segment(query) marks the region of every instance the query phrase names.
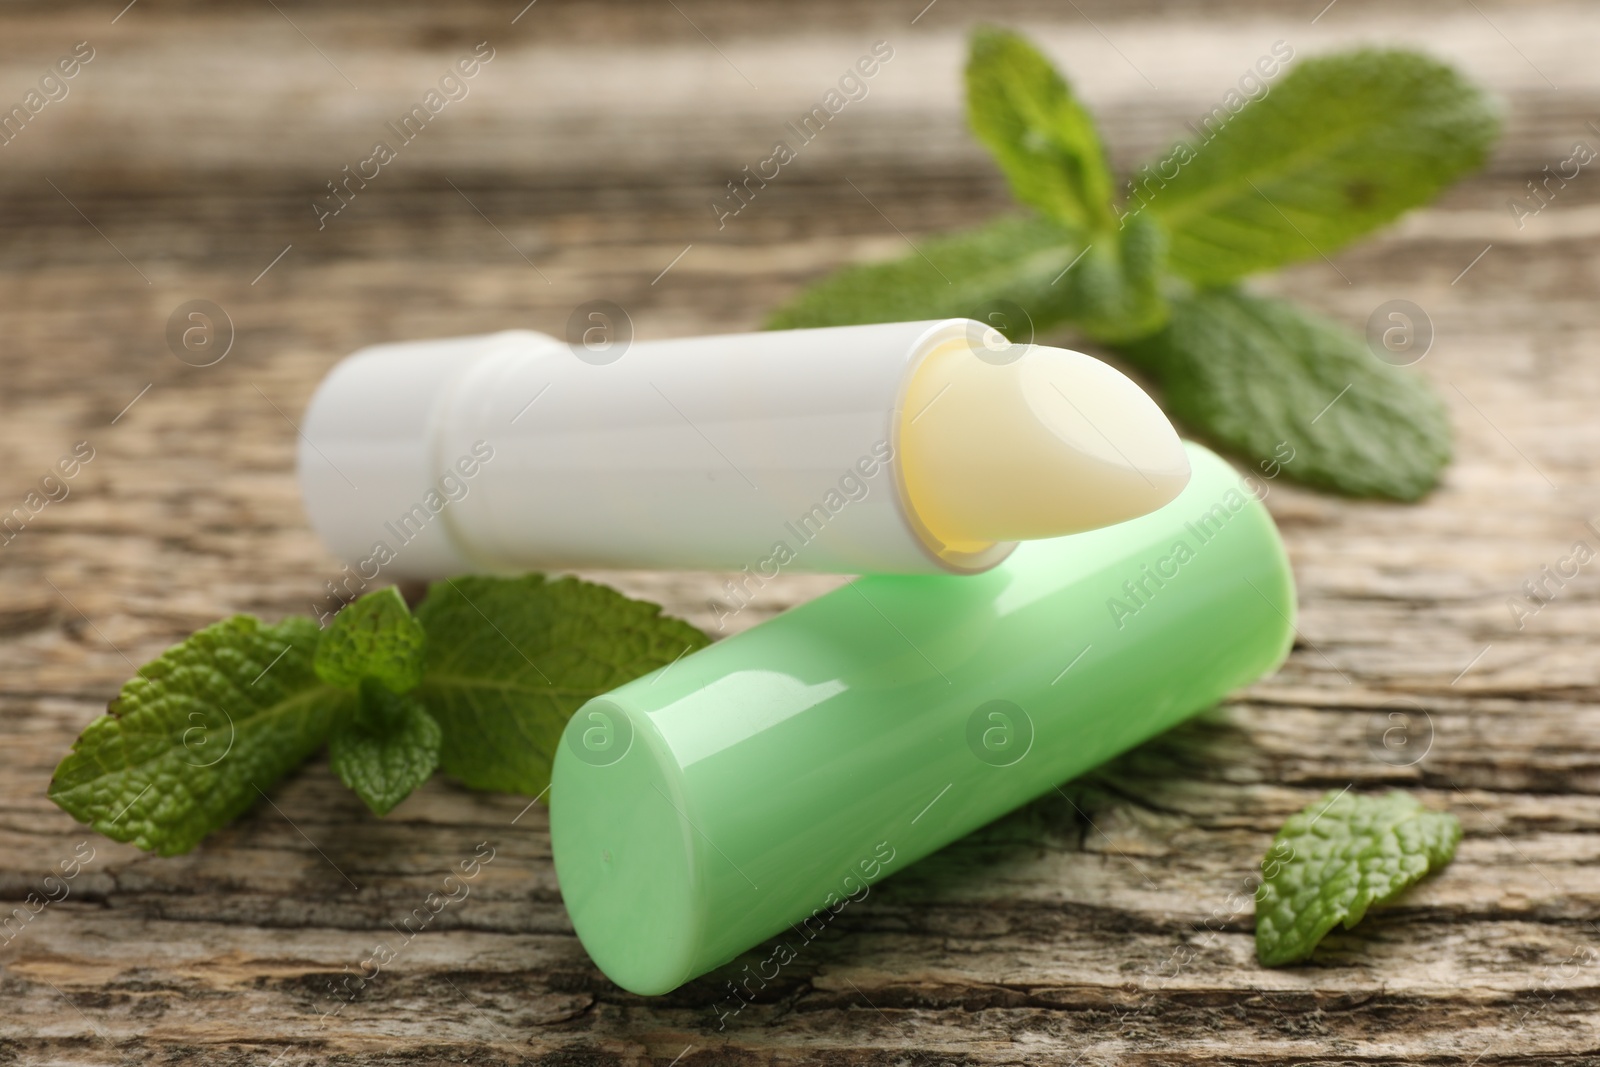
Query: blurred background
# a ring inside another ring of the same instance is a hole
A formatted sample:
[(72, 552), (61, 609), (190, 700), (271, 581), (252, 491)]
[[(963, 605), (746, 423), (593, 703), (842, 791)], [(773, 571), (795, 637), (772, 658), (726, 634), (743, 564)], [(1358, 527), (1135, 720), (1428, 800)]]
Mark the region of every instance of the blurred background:
[[(579, 304), (612, 301), (641, 338), (755, 329), (776, 305), (836, 266), (904, 254), (909, 239), (980, 222), (1012, 206), (1001, 175), (965, 129), (961, 75), (968, 32), (981, 20), (1028, 32), (1095, 112), (1119, 174), (1178, 140), (1278, 40), (1304, 57), (1361, 43), (1409, 44), (1450, 62), (1504, 101), (1506, 128), (1488, 168), (1370, 240), (1260, 281), (1361, 331), (1374, 307), (1400, 297), (1427, 309), (1438, 339), (1421, 365), (1452, 409), (1458, 459), (1423, 505), (1354, 503), (1276, 485), (1268, 503), (1285, 531), (1302, 588), (1302, 639), (1284, 672), (1065, 797), (1042, 801), (890, 882), (728, 1032), (716, 1027), (719, 975), (650, 1002), (623, 994), (595, 972), (565, 924), (539, 809), (511, 827), (525, 800), (469, 794), (438, 778), (379, 824), (318, 764), (191, 857), (161, 861), (103, 839), (76, 897), (0, 955), (11, 1011), (0, 1022), (0, 1050), (29, 1062), (214, 1061), (476, 1062), (763, 1063), (1278, 1062), (1327, 1056), (1493, 1063), (1585, 1055), (1596, 1048), (1595, 910), (1600, 771), (1596, 590), (1587, 572), (1524, 626), (1506, 608), (1540, 567), (1567, 554), (1600, 509), (1600, 383), (1595, 358), (1600, 181), (1586, 169), (1521, 226), (1506, 203), (1583, 143), (1600, 147), (1600, 16), (1591, 5), (1481, 0), (1056, 0), (1045, 2), (633, 0), (419, 3), (113, 2), (0, 5), (0, 108), (25, 107), (0, 149), (0, 511), (25, 498), (58, 459), (86, 440), (94, 458), (0, 553), (0, 896), (16, 900), (86, 833), (43, 798), (51, 767), (137, 664), (224, 614), (306, 612), (338, 570), (305, 526), (292, 473), (297, 421), (325, 370), (363, 344), (525, 327), (562, 335)], [(1248, 913), (1207, 926), (1287, 813), (1344, 784), (1405, 785), (1461, 816), (1468, 836), (1448, 879), (1420, 887), (1392, 917), (1369, 920), (1328, 967), (1266, 972), (1252, 963)], [(332, 1028), (317, 1023), (316, 995), (459, 856), (486, 838), (503, 850), (475, 901)], [(879, 41), (892, 56), (849, 104), (732, 218), (712, 208)], [(720, 575), (601, 575), (705, 628)], [(1427, 758), (1406, 763), (1373, 746), (1369, 726), (1398, 700), (1427, 720)], [(220, 308), (209, 366), (169, 332), (194, 300)], [(393, 130), (462, 59), (478, 68), (407, 142)], [(738, 629), (839, 582), (794, 575), (768, 587)], [(34, 113), (26, 95), (75, 48), (80, 69)], [(372, 176), (375, 141), (396, 149)]]

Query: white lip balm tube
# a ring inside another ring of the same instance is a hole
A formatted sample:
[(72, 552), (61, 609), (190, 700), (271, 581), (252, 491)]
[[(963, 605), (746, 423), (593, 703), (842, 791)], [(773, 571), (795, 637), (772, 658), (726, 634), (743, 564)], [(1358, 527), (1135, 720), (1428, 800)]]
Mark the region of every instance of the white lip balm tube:
[(1171, 501), (1189, 480), (1187, 453), (1155, 403), (1122, 373), (1084, 354), (1037, 345), (1013, 345), (979, 322), (956, 319), (636, 342), (608, 362), (544, 334), (518, 330), (487, 336), (371, 346), (338, 363), (315, 393), (300, 429), (299, 478), (310, 521), (329, 548), (368, 577), (440, 578), (460, 573), (560, 568), (745, 570), (769, 578), (781, 570), (844, 573), (975, 573), (996, 565), (1022, 540), (1079, 532), (1143, 515)]

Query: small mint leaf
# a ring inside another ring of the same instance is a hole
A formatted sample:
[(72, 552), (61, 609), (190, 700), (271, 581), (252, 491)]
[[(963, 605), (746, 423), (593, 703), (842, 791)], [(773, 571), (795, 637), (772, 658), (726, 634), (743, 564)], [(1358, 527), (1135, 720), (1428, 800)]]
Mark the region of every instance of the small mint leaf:
[(1022, 35), (993, 28), (981, 28), (974, 34), (965, 75), (969, 124), (978, 138), (992, 153), (1007, 177), (1017, 200), (1082, 233), (1107, 231), (1113, 228), (1112, 180), (1094, 121), (1049, 60)]
[(1351, 495), (1413, 500), (1432, 489), (1450, 455), (1450, 430), (1445, 408), (1421, 374), (1380, 362), (1360, 339), (1338, 324), (1282, 301), (1226, 289), (1204, 290), (1172, 301), (1172, 317), (1163, 332), (1119, 348), (1130, 361), (1160, 381), (1164, 410), (1204, 436), (1243, 455), (1251, 464), (1280, 454), (1279, 447), (1286, 442), (1294, 457), (1281, 465), (1286, 478)]
[(1168, 226), (1171, 269), (1199, 284), (1216, 285), (1299, 260), (1325, 256), (1412, 208), (1430, 201), (1439, 191), (1483, 164), (1500, 128), (1497, 108), (1484, 93), (1447, 64), (1410, 51), (1363, 49), (1305, 59), (1241, 110), (1202, 120), (1207, 139), (1180, 144), (1159, 163), (1143, 169), (1126, 210), (1154, 212)]
[(1257, 892), (1256, 941), (1258, 960), (1267, 967), (1287, 964), (1309, 957), (1318, 943), (1338, 923), (1352, 929), (1373, 906), (1386, 904), (1427, 874), (1451, 862), (1461, 837), (1461, 825), (1453, 814), (1430, 811), (1408, 794), (1396, 790), (1381, 798), (1331, 792), (1291, 817), (1277, 834), (1262, 863), (1264, 880)]
[(416, 613), (428, 634), (426, 674), (415, 694), (444, 730), (440, 766), (471, 788), (537, 795), (546, 788), (557, 744), (568, 719), (586, 701), (710, 643), (704, 634), (686, 623), (661, 614), (659, 606), (629, 598), (609, 588), (571, 578), (549, 581), (537, 573), (513, 579), (471, 576), (434, 583)]
[(422, 676), (426, 635), (420, 623), (412, 616), (397, 588), (389, 586), (362, 597), (341, 610), (323, 633), (315, 655), (316, 674), (328, 684), (355, 689), (364, 678), (377, 679), (395, 693), (407, 693), (418, 685)]
[(206, 836), (246, 811), (268, 788), (322, 747), (334, 717), (352, 701), (352, 695), (327, 686), (315, 674), (312, 663), (320, 632), (312, 620), (296, 616), (269, 628), (250, 615), (238, 615), (203, 629), (144, 666), (109, 705), (108, 712), (90, 723), (55, 771), (47, 794), (59, 807), (106, 836), (166, 855), (188, 852)]
[(370, 677), (360, 684), (358, 709), (335, 729), (329, 740), (330, 763), (335, 773), (379, 816), (385, 815), (416, 788), (426, 782), (438, 764), (443, 731), (414, 696), (396, 694)]

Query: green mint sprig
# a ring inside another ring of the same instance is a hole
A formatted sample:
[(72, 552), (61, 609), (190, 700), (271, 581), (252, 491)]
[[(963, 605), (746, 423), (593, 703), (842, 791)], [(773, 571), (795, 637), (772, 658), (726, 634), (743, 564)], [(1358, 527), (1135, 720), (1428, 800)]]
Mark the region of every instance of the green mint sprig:
[(1270, 967), (1307, 959), (1324, 936), (1342, 922), (1346, 930), (1355, 926), (1371, 907), (1389, 903), (1408, 887), (1450, 862), (1461, 838), (1461, 825), (1453, 814), (1431, 811), (1407, 794), (1395, 790), (1382, 798), (1332, 792), (1291, 817), (1276, 836), (1261, 865), (1264, 879), (1256, 894), (1256, 945), (1259, 962)]
[(293, 617), (271, 627), (243, 614), (205, 628), (148, 663), (75, 742), (53, 776), (48, 795), (58, 806), (106, 836), (166, 855), (186, 852), (257, 802), (266, 790), (327, 745), (332, 769), (376, 814), (384, 815), (441, 767), (469, 787), (539, 795), (548, 784), (555, 747), (568, 718), (584, 701), (710, 643), (700, 630), (606, 587), (570, 578), (549, 581), (535, 574), (513, 579), (467, 577), (433, 584), (414, 616), (393, 586), (368, 594), (344, 608), (324, 630), (309, 618)]
[(1237, 287), (1245, 276), (1330, 254), (1420, 204), (1483, 163), (1499, 129), (1498, 112), (1487, 96), (1446, 65), (1409, 51), (1364, 49), (1300, 60), (1255, 99), (1135, 173), (1120, 203), (1094, 121), (1045, 57), (1018, 34), (983, 28), (973, 38), (966, 76), (969, 125), (993, 154), (1018, 201), (1034, 211), (924, 242), (913, 254), (890, 263), (849, 266), (805, 290), (769, 318), (770, 329), (963, 316), (989, 321), (1014, 339), (1064, 325), (1109, 346), (1162, 389), (1168, 409), (1193, 431), (1255, 462), (1287, 441), (1298, 455), (1287, 476), (1337, 493), (1413, 500), (1434, 487), (1451, 453), (1444, 407), (1423, 378), (1378, 360), (1346, 328), (1285, 301), (1250, 296)]

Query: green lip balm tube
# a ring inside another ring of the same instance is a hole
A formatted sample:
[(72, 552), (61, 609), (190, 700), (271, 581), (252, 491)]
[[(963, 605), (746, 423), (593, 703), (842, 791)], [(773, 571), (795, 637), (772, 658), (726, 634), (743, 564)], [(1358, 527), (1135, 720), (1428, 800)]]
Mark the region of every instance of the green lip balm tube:
[(1091, 532), (1024, 543), (1000, 565), (977, 576), (868, 576), (585, 703), (568, 723), (554, 762), (550, 800), (551, 843), (561, 892), (577, 935), (599, 968), (618, 985), (640, 995), (664, 994), (787, 929), (803, 941), (877, 881), (1183, 720), (1279, 666), (1292, 644), (1296, 594), (1284, 547), (1265, 507), (1224, 460), (1191, 443), (1192, 481), (1174, 501), (1150, 515)]

